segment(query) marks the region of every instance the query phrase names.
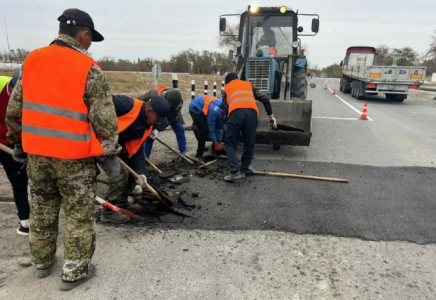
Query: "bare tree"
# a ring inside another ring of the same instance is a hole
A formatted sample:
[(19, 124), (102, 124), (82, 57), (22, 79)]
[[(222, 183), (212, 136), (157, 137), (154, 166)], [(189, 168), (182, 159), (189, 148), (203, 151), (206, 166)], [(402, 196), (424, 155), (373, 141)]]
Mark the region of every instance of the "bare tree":
[(239, 31), (239, 24), (233, 24), (227, 26), (226, 29), (219, 38), (218, 45), (223, 48), (233, 48), (238, 39)]

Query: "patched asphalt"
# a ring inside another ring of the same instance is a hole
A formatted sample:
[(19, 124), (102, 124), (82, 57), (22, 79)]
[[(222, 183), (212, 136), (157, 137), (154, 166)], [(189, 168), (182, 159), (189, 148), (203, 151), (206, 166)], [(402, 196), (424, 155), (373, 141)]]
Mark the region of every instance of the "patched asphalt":
[[(219, 162), (224, 167), (217, 176), (214, 172), (201, 178), (193, 176), (189, 182), (175, 188), (182, 192), (182, 198), (198, 206), (191, 212), (195, 219), (184, 219), (169, 215), (162, 217), (158, 227), (215, 230), (273, 230), (303, 234), (330, 235), (379, 241), (408, 241), (420, 244), (436, 243), (436, 189), (435, 185), (436, 169), (423, 167), (379, 167), (332, 163), (255, 160), (252, 165), (258, 170), (285, 172), (304, 175), (310, 175), (349, 179), (349, 184), (288, 178), (269, 177), (254, 175), (236, 183), (227, 183), (222, 180), (222, 173), (225, 169), (225, 161)], [(191, 197), (193, 192), (200, 195), (195, 198)]]

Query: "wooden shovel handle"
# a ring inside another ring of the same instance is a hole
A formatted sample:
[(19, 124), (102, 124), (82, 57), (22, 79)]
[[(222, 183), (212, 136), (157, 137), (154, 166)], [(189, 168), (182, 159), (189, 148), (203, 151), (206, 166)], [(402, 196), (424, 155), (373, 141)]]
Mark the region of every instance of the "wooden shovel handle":
[(145, 160), (154, 170), (160, 174), (163, 172), (150, 160), (150, 159), (145, 156)]
[(304, 179), (317, 180), (323, 181), (340, 182), (345, 183), (349, 183), (349, 180), (345, 179), (335, 178), (322, 177), (305, 175), (292, 174), (284, 173), (271, 172), (261, 171), (256, 171), (255, 174), (280, 177), (288, 177)]
[(1, 143), (0, 144), (0, 150), (1, 150), (11, 155), (13, 155), (13, 150), (5, 145)]
[[(142, 181), (142, 178), (132, 169), (122, 160), (118, 157), (118, 159), (119, 163), (129, 171), (129, 173), (133, 175), (136, 179), (141, 179)], [(150, 191), (161, 203), (166, 204), (166, 203), (162, 197), (156, 192), (156, 190), (147, 183), (145, 183), (145, 185), (148, 191)]]

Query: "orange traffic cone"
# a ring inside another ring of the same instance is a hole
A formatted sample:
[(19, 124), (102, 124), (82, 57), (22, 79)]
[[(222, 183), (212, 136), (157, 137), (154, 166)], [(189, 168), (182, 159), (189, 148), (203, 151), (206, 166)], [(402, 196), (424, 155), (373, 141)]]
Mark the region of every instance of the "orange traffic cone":
[(324, 88), (324, 90), (327, 90), (327, 83), (325, 83)]
[(365, 103), (362, 111), (361, 118), (359, 119), (364, 120), (368, 120), (367, 107), (367, 103)]
[(336, 95), (336, 90), (334, 86), (333, 89), (332, 94), (335, 95)]

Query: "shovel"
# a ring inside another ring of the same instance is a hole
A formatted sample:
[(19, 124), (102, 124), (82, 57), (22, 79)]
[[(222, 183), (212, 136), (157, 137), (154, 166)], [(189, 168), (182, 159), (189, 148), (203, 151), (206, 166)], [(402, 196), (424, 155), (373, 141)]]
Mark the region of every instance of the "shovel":
[(187, 153), (186, 155), (187, 157), (192, 160), (200, 164), (202, 166), (199, 168), (203, 168), (208, 166), (216, 162), (218, 160), (216, 159), (212, 160), (206, 163), (202, 162), (202, 161), (194, 157), (190, 156)]
[(145, 221), (145, 219), (131, 212), (118, 207), (101, 198), (97, 196), (96, 199), (101, 205), (117, 213), (125, 215), (133, 219), (135, 219), (139, 221)]
[[(116, 206), (97, 196), (96, 195), (96, 200), (103, 206), (116, 212), (120, 214), (122, 214), (134, 219), (141, 221), (145, 221), (145, 219), (135, 214), (123, 209)], [(11, 155), (13, 154), (13, 150), (6, 146), (1, 143), (0, 144), (0, 150), (1, 150)], [(103, 182), (106, 183), (108, 182)]]
[(169, 149), (178, 155), (190, 164), (193, 165), (194, 165), (194, 162), (189, 159), (184, 155), (182, 154), (178, 151), (167, 144), (158, 138), (155, 138), (155, 140), (156, 140)]
[(349, 180), (345, 179), (333, 178), (323, 177), (313, 176), (303, 175), (284, 173), (271, 172), (263, 171), (257, 171), (251, 167), (249, 167), (249, 169), (253, 174), (258, 175), (272, 176), (279, 177), (288, 177), (304, 179), (335, 182), (345, 183), (349, 183)]
[[(178, 172), (172, 171), (166, 171), (164, 172), (159, 169), (150, 159), (145, 156), (145, 161), (155, 170), (159, 177), (163, 179), (167, 179), (176, 175), (177, 173)], [(170, 179), (168, 179), (171, 181), (174, 181)]]
[[(152, 186), (147, 183), (145, 183), (145, 185), (148, 191), (154, 195), (168, 210), (176, 215), (177, 215), (185, 217), (193, 217), (191, 216), (178, 210), (181, 207), (176, 207), (174, 202), (163, 194), (159, 194)], [(118, 160), (121, 165), (128, 170), (129, 173), (137, 179), (143, 179), (132, 169), (122, 160), (118, 157)]]

